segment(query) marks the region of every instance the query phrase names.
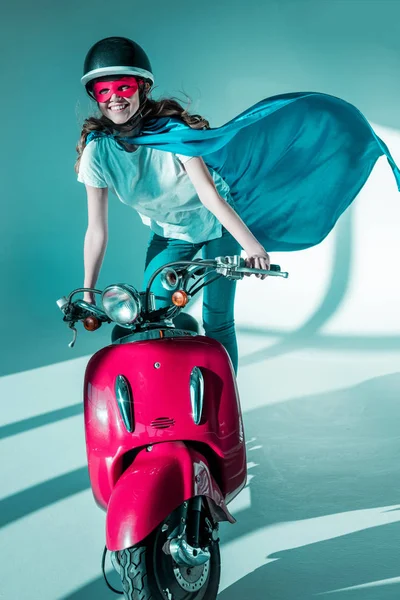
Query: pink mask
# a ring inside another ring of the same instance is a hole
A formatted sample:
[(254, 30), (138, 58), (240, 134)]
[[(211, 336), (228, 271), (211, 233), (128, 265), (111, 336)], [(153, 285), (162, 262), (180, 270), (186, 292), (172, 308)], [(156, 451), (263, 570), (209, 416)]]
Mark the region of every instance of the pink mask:
[(133, 96), (138, 89), (138, 83), (135, 77), (131, 76), (124, 76), (117, 80), (96, 82), (93, 86), (93, 93), (97, 102), (102, 103), (108, 102), (114, 93), (115, 95), (126, 98)]

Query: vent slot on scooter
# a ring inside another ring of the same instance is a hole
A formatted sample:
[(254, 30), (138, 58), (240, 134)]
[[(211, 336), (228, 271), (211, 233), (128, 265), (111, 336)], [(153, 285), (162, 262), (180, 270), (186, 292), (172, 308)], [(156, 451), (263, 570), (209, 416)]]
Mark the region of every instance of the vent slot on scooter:
[(118, 375), (115, 382), (115, 390), (116, 398), (119, 410), (124, 424), (127, 431), (131, 433), (134, 431), (133, 410), (133, 399), (131, 390), (129, 382), (123, 375)]
[(174, 425), (175, 424), (175, 420), (171, 418), (165, 417), (159, 417), (151, 422), (151, 426), (156, 429), (165, 429), (170, 427)]

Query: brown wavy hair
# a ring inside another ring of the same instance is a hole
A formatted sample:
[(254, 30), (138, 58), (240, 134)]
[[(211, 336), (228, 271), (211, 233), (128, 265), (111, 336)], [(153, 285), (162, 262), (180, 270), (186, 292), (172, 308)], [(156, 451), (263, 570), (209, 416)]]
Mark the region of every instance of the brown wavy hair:
[[(103, 115), (99, 118), (94, 116), (88, 117), (83, 124), (80, 138), (76, 148), (78, 155), (75, 165), (75, 172), (78, 172), (81, 157), (86, 144), (89, 133), (96, 131), (112, 134), (116, 132), (127, 131), (138, 128), (139, 132), (148, 120), (165, 117), (176, 117), (181, 120), (193, 129), (210, 129), (209, 121), (197, 114), (191, 114), (176, 100), (172, 98), (162, 98), (156, 102), (147, 96), (150, 90), (150, 84), (139, 79), (139, 93), (140, 107), (136, 114), (126, 123), (121, 126), (116, 124)], [(126, 143), (119, 141), (120, 145), (127, 151), (132, 151), (133, 147)], [(91, 85), (102, 79), (110, 79), (104, 77), (92, 81)], [(90, 94), (91, 87), (87, 90)], [(188, 107), (190, 104), (190, 99), (189, 97)]]

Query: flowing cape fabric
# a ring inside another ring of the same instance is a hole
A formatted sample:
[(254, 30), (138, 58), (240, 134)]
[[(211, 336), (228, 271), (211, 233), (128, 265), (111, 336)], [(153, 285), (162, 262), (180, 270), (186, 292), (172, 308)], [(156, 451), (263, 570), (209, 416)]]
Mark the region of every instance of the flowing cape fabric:
[[(251, 107), (221, 127), (204, 130), (194, 130), (175, 118), (162, 118), (148, 122), (138, 137), (128, 139), (132, 143), (189, 156), (201, 156), (208, 167), (216, 170), (229, 185), (236, 210), (246, 224), (267, 251), (287, 251), (304, 249), (320, 243), (332, 229), (339, 217), (355, 198), (367, 180), (377, 159), (382, 155), (386, 155), (400, 191), (400, 172), (384, 142), (377, 136), (364, 116), (356, 107), (337, 97), (314, 92), (286, 94), (265, 99)], [(102, 134), (92, 133), (90, 139)]]

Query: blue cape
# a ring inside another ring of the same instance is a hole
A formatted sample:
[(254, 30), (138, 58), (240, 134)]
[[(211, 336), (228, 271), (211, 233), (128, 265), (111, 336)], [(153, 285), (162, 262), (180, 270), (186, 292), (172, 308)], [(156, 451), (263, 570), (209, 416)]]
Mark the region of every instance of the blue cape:
[[(313, 92), (286, 94), (265, 99), (251, 107), (221, 127), (195, 131), (177, 118), (161, 118), (147, 122), (138, 137), (125, 139), (131, 143), (189, 156), (201, 156), (208, 167), (218, 172), (230, 187), (236, 210), (245, 223), (267, 251), (287, 251), (304, 249), (320, 243), (332, 229), (339, 217), (355, 198), (368, 178), (375, 163), (382, 154), (386, 155), (400, 189), (400, 172), (384, 142), (377, 136), (362, 113), (354, 106), (337, 97)], [(87, 140), (108, 134), (93, 132)]]

